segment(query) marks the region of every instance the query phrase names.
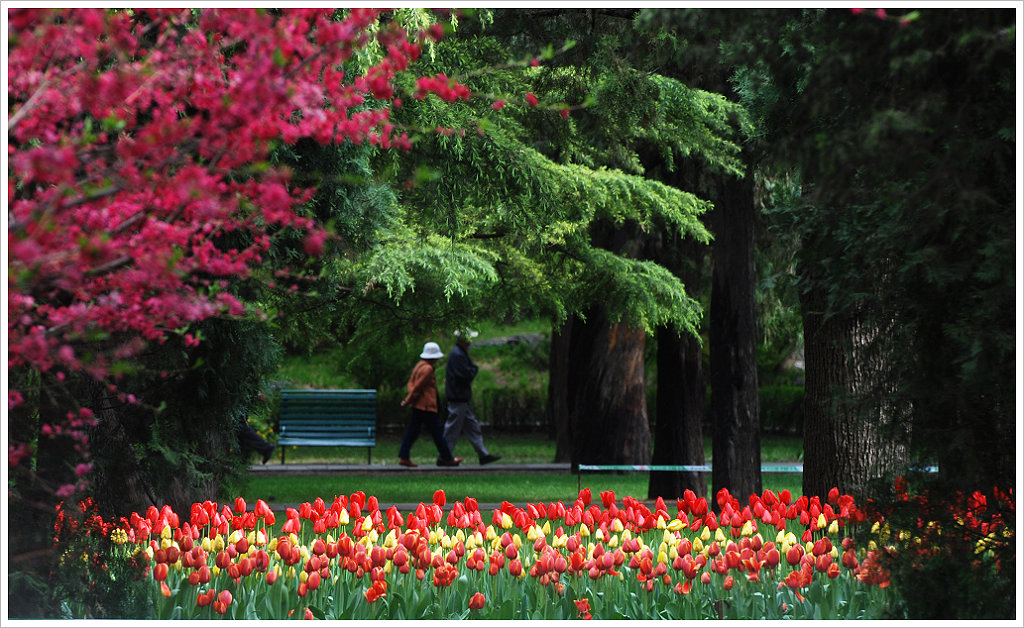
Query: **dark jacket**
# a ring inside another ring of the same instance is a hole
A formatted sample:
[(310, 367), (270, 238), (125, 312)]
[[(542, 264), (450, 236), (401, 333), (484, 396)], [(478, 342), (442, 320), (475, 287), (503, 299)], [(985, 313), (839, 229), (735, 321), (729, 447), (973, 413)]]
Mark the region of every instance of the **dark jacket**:
[(452, 402), (469, 401), (472, 395), (471, 390), (471, 383), (478, 371), (478, 367), (473, 363), (465, 349), (457, 344), (451, 349), (447, 361), (445, 379), (446, 400)]

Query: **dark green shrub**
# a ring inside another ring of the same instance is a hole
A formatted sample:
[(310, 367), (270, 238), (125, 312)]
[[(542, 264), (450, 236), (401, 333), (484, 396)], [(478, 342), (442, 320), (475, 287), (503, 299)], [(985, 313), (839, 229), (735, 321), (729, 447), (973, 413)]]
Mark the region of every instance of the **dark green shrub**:
[(549, 427), (549, 418), (546, 410), (547, 400), (546, 391), (531, 389), (511, 389), (491, 388), (475, 395), (475, 410), (479, 419), (494, 429), (519, 432), (536, 431), (546, 431)]
[(760, 418), (762, 431), (802, 434), (803, 430), (803, 406), (804, 388), (800, 386), (767, 386), (759, 388)]

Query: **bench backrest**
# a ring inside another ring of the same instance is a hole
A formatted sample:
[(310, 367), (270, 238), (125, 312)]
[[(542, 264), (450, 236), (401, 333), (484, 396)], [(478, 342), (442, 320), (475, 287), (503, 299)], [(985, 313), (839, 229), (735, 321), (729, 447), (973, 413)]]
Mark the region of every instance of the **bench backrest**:
[(376, 389), (297, 389), (282, 391), (281, 403), (279, 415), (282, 434), (295, 438), (376, 438)]

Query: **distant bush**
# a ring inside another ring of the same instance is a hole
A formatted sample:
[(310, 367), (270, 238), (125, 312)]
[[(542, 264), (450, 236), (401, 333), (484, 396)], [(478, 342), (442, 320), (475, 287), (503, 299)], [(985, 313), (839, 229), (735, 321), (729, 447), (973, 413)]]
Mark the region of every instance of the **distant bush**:
[(547, 398), (546, 391), (531, 389), (510, 389), (492, 388), (475, 395), (476, 413), (482, 422), (497, 430), (521, 432), (548, 430), (549, 418), (546, 410)]
[(802, 434), (803, 430), (803, 406), (804, 388), (800, 386), (766, 386), (759, 389), (761, 427), (763, 431), (772, 432), (782, 432)]

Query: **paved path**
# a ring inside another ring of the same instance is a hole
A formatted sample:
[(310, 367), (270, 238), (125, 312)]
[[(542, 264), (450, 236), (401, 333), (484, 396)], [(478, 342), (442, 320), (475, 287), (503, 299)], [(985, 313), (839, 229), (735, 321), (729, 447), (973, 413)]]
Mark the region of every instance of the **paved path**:
[(253, 476), (276, 475), (359, 475), (428, 474), (529, 473), (569, 473), (571, 468), (569, 463), (533, 463), (525, 464), (521, 463), (511, 464), (493, 463), (486, 465), (465, 462), (457, 467), (439, 467), (432, 463), (424, 464), (414, 468), (404, 467), (395, 463), (379, 464), (292, 463), (282, 464), (269, 463), (265, 465), (251, 465), (249, 470)]

